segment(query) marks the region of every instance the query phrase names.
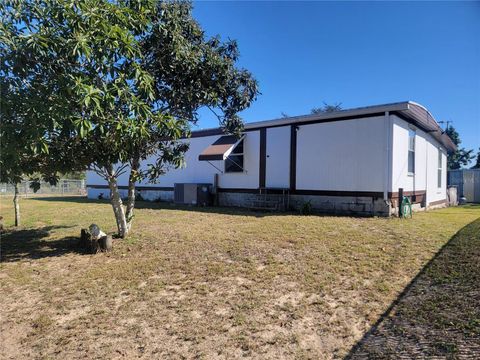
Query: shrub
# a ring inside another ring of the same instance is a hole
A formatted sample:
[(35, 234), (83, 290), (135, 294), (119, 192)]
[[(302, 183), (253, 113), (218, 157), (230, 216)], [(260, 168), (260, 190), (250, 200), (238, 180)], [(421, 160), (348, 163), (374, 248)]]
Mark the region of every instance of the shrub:
[(312, 204), (310, 200), (303, 203), (301, 209), (301, 214), (304, 215), (311, 215), (312, 213)]

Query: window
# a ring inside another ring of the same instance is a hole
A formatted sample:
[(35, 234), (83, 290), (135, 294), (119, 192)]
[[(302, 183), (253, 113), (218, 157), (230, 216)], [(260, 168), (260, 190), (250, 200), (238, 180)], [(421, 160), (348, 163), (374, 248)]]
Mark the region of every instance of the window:
[(440, 148), (438, 150), (438, 173), (437, 184), (438, 188), (441, 188), (442, 186), (442, 152)]
[(413, 174), (415, 173), (415, 136), (416, 134), (414, 130), (410, 129), (409, 132), (408, 154), (408, 173)]
[(225, 173), (229, 173), (242, 172), (244, 171), (244, 140), (241, 140), (238, 144), (232, 151), (230, 155), (226, 158), (225, 163)]

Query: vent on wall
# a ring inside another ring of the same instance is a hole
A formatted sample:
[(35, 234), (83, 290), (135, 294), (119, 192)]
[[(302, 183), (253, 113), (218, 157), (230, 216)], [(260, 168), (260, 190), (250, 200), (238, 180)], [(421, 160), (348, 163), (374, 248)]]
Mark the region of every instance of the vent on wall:
[(177, 204), (185, 204), (203, 206), (208, 206), (212, 204), (212, 199), (211, 190), (212, 184), (185, 183), (174, 183), (174, 202)]

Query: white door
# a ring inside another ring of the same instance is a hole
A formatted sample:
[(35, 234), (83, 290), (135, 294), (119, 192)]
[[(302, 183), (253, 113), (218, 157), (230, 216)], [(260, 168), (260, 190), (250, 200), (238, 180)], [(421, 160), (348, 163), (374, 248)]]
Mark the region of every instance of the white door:
[(289, 188), (290, 172), (290, 135), (291, 129), (289, 125), (284, 127), (268, 128), (266, 131), (266, 187), (281, 188)]

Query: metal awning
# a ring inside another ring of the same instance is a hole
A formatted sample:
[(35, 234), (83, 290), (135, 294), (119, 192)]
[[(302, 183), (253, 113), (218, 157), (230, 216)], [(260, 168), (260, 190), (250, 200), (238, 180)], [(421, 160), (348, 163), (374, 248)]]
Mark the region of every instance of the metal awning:
[(199, 161), (219, 161), (225, 160), (244, 137), (244, 134), (239, 138), (233, 135), (225, 135), (222, 136), (204, 150), (202, 152), (199, 156)]

